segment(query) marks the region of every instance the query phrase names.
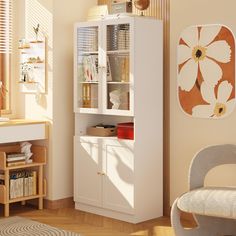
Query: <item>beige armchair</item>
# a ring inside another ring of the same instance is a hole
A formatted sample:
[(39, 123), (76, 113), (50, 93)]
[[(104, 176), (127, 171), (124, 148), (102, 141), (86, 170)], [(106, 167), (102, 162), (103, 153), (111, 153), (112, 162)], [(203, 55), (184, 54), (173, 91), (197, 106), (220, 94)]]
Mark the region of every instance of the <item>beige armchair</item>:
[[(211, 146), (201, 150), (200, 152), (196, 154), (192, 161), (189, 172), (189, 191), (176, 199), (172, 207), (171, 216), (171, 220), (176, 236), (215, 236), (236, 235), (236, 188), (232, 187), (204, 187), (204, 179), (209, 170), (217, 166), (225, 164), (236, 164), (236, 145), (228, 144), (224, 145)], [(198, 226), (196, 228), (188, 229), (183, 228), (180, 221), (180, 213), (181, 211), (193, 214)]]

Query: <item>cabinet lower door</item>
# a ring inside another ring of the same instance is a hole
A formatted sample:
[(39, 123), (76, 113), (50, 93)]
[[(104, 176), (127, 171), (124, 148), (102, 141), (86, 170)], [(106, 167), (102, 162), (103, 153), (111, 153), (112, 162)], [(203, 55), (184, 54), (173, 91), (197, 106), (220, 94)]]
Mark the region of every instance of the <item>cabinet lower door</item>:
[(132, 214), (134, 213), (134, 156), (132, 151), (130, 148), (123, 146), (110, 145), (106, 145), (105, 151), (106, 155), (105, 165), (106, 175), (104, 176), (103, 189), (103, 204), (104, 208), (106, 208), (118, 211), (125, 213)]
[(74, 185), (75, 189), (75, 201), (96, 206), (101, 206), (102, 202), (102, 191), (101, 193), (102, 185), (102, 177), (98, 174), (100, 169), (99, 151), (98, 144), (94, 143), (86, 142), (81, 142), (77, 141), (75, 145), (75, 167), (74, 169), (75, 181)]

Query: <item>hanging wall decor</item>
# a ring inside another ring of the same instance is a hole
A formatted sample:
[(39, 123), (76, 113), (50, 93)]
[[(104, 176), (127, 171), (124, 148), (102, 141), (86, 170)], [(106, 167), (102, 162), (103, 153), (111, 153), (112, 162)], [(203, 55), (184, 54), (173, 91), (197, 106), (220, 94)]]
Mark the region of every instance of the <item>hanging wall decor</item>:
[(178, 83), (177, 81), (179, 104), (184, 112), (193, 117), (218, 119), (230, 114), (233, 110), (235, 105), (235, 42), (233, 33), (226, 26), (220, 25), (203, 25), (199, 26), (192, 26), (185, 29), (181, 35), (178, 44)]

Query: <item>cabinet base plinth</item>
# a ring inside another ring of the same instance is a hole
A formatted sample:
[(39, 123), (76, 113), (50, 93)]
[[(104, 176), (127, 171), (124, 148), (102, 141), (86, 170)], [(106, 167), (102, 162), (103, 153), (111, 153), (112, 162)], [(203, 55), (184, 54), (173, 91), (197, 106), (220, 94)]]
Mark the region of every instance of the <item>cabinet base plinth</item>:
[(147, 217), (132, 215), (115, 211), (94, 206), (91, 206), (86, 204), (75, 202), (75, 209), (78, 210), (86, 212), (103, 216), (123, 221), (130, 223), (136, 224), (142, 222), (160, 217), (161, 217), (164, 215), (161, 213), (154, 216)]

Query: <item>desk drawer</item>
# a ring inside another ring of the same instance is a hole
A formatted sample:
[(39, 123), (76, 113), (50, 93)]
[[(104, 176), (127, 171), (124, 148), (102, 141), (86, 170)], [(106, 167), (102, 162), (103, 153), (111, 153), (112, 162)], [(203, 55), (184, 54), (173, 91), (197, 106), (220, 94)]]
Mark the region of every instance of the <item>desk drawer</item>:
[(0, 127), (0, 143), (4, 143), (17, 142), (35, 140), (45, 139), (47, 138), (46, 129), (46, 124), (28, 124), (24, 125), (6, 126)]

